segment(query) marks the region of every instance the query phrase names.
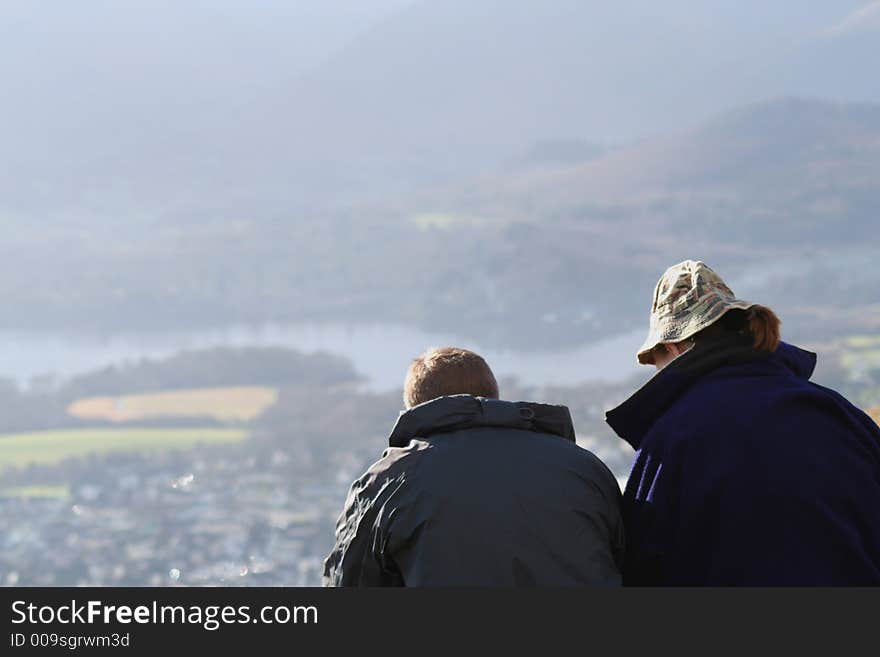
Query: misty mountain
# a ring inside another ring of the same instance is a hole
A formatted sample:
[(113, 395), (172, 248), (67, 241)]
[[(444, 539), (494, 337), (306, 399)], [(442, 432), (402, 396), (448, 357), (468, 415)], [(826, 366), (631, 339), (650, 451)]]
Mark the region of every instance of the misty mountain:
[(536, 165), (529, 170), (482, 179), (459, 193), (459, 205), (448, 205), (449, 193), (444, 191), (445, 210), (496, 219), (530, 221), (537, 215), (575, 221), (585, 218), (618, 231), (621, 221), (630, 223), (642, 233), (645, 229), (672, 234), (694, 224), (708, 245), (734, 236), (743, 244), (755, 244), (766, 238), (791, 244), (856, 242), (869, 236), (876, 225), (880, 191), (880, 104), (844, 104), (798, 99), (787, 99), (753, 105), (720, 115), (697, 128), (674, 137), (645, 141), (584, 162)]
[[(552, 260), (557, 276), (540, 275), (544, 290), (564, 289), (562, 307), (584, 300), (577, 288), (586, 285), (590, 297), (623, 321), (641, 306), (626, 297), (650, 289), (659, 273), (668, 265), (689, 258), (703, 259), (746, 285), (743, 291), (785, 311), (789, 329), (809, 337), (856, 330), (873, 331), (880, 323), (880, 249), (876, 240), (880, 221), (880, 105), (785, 99), (728, 111), (694, 129), (673, 137), (646, 141), (577, 162), (546, 162), (475, 180), (461, 190), (422, 196), (413, 205), (431, 216), (444, 217), (447, 231), (473, 235), (476, 230), (512, 235), (532, 227), (508, 269), (512, 271), (528, 262), (530, 272), (540, 271), (542, 258)], [(496, 272), (505, 266), (493, 260)]]
[[(804, 12), (799, 2), (745, 3), (728, 0), (676, 0), (659, 4), (646, 0), (617, 4), (578, 0), (424, 0), (402, 10), (357, 39), (312, 74), (285, 108), (319, 117), (350, 141), (368, 148), (378, 145), (412, 155), (425, 148), (440, 153), (503, 149), (538, 140), (569, 135), (598, 140), (623, 139), (660, 134), (698, 122), (729, 107), (773, 97), (804, 94), (856, 100), (880, 100), (880, 88), (869, 83), (879, 47), (875, 37), (867, 51), (852, 46), (865, 34), (833, 29), (859, 4), (858, 0), (834, 0)], [(822, 68), (836, 75), (811, 76), (814, 60), (832, 61)]]
[(351, 42), (278, 97), (270, 99), (249, 119), (257, 122), (236, 154), (271, 179), (279, 163), (288, 174), (288, 185), (299, 192), (373, 199), (427, 184), (459, 180), (481, 173), (535, 142), (553, 142), (565, 138), (604, 143), (656, 136), (697, 125), (727, 108), (782, 96), (804, 96), (847, 101), (880, 101), (880, 86), (870, 83), (880, 50), (876, 29), (847, 27), (859, 0), (834, 0), (805, 13), (798, 2), (745, 5), (731, 0), (609, 3), (578, 0), (422, 0), (398, 11)]
[(805, 12), (798, 2), (746, 3), (730, 0), (606, 3), (590, 0), (373, 0), (369, 3), (197, 2), (25, 2), (4, 2), (0, 38), (0, 68), (8, 101), (0, 105), (0, 141), (5, 145), (0, 181), (4, 209), (11, 214), (87, 214), (211, 212), (224, 207), (245, 213), (264, 207), (345, 205), (408, 193), (411, 189), (470, 178), (523, 151), (529, 144), (570, 139), (602, 143), (628, 141), (693, 126), (726, 108), (781, 96), (808, 96), (847, 101), (880, 101), (873, 68), (879, 57), (875, 1), (830, 0)]
[(0, 245), (0, 298), (4, 299), (3, 327), (37, 329), (63, 326), (68, 331), (149, 331), (270, 322), (322, 321), (400, 323), (482, 339), (484, 343), (546, 346), (581, 342), (641, 325), (650, 289), (665, 266), (687, 258), (703, 258), (733, 280), (747, 282), (745, 291), (786, 311), (788, 329), (803, 327), (827, 334), (880, 321), (880, 270), (874, 267), (880, 191), (880, 106), (789, 99), (759, 104), (723, 114), (690, 131), (597, 154), (581, 148), (575, 158), (541, 158), (459, 185), (361, 206), (349, 212), (300, 215), (292, 210), (191, 218), (185, 221), (129, 221), (123, 228), (86, 218), (48, 225), (16, 221)]

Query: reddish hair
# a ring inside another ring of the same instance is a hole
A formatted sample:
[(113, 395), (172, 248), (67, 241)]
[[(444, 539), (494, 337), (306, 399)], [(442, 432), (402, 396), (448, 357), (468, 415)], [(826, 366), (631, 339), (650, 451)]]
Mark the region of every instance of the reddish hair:
[(753, 347), (758, 351), (773, 352), (778, 348), (780, 341), (780, 329), (781, 321), (771, 308), (760, 305), (755, 305), (746, 312), (746, 332), (753, 337)]
[(771, 308), (760, 305), (754, 305), (747, 310), (735, 309), (729, 310), (716, 322), (694, 336), (694, 338), (716, 336), (723, 333), (737, 333), (750, 336), (753, 342), (754, 349), (765, 352), (773, 352), (779, 347), (781, 321)]

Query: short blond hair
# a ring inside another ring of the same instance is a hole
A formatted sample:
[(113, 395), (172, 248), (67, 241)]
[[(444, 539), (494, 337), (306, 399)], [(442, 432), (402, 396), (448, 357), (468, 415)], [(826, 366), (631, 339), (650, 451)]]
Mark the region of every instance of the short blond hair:
[(452, 347), (430, 348), (412, 361), (406, 376), (403, 398), (407, 409), (441, 396), (463, 394), (497, 399), (499, 395), (498, 386), (494, 375), (485, 360), (477, 354), (466, 349)]

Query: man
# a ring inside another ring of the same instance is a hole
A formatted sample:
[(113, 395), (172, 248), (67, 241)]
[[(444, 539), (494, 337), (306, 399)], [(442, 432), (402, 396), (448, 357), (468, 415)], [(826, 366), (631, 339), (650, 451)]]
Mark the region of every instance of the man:
[(577, 446), (567, 407), (500, 400), (494, 375), (482, 357), (466, 349), (431, 349), (413, 361), (405, 380), (404, 399), (406, 410), (398, 419), (383, 457), (352, 485), (336, 531), (336, 545), (325, 562), (324, 583), (330, 586), (480, 586), (485, 587), (618, 585), (623, 546), (622, 521), (619, 510), (620, 491), (612, 474), (593, 454)]
[(780, 341), (778, 316), (769, 308), (738, 299), (720, 277), (702, 262), (686, 261), (668, 269), (655, 288), (649, 336), (637, 355), (640, 363), (656, 365), (660, 372), (621, 406), (607, 413), (608, 424), (638, 452), (624, 495), (627, 542), (624, 582), (636, 585), (880, 585), (880, 428), (838, 393), (808, 381), (816, 365), (816, 355)]

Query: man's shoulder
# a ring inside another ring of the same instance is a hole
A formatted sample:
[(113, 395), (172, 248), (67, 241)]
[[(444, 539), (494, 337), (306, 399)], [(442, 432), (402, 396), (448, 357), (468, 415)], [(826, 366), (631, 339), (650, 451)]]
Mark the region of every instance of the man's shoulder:
[(381, 483), (390, 478), (395, 478), (415, 467), (418, 463), (431, 448), (429, 443), (419, 440), (412, 440), (409, 444), (403, 447), (387, 447), (379, 459), (371, 465), (355, 483), (356, 487), (362, 490), (366, 490), (377, 483)]
[(600, 457), (589, 449), (572, 440), (548, 433), (534, 432), (529, 432), (525, 434), (534, 439), (531, 443), (531, 447), (527, 454), (533, 450), (545, 450), (555, 453), (554, 457), (546, 462), (555, 463), (555, 467), (578, 472), (583, 480), (591, 482), (596, 485), (609, 488), (614, 492), (619, 493), (619, 486), (615, 475)]
[(620, 490), (617, 478), (605, 462), (600, 457), (590, 450), (577, 444), (571, 443), (572, 452), (573, 452), (572, 458), (578, 461), (581, 471), (587, 474), (593, 482), (610, 488), (615, 493), (619, 496)]
[(385, 470), (395, 468), (404, 468), (412, 465), (425, 455), (431, 449), (431, 445), (426, 441), (418, 439), (413, 439), (406, 446), (400, 447), (389, 447), (385, 449), (380, 458), (370, 469)]

